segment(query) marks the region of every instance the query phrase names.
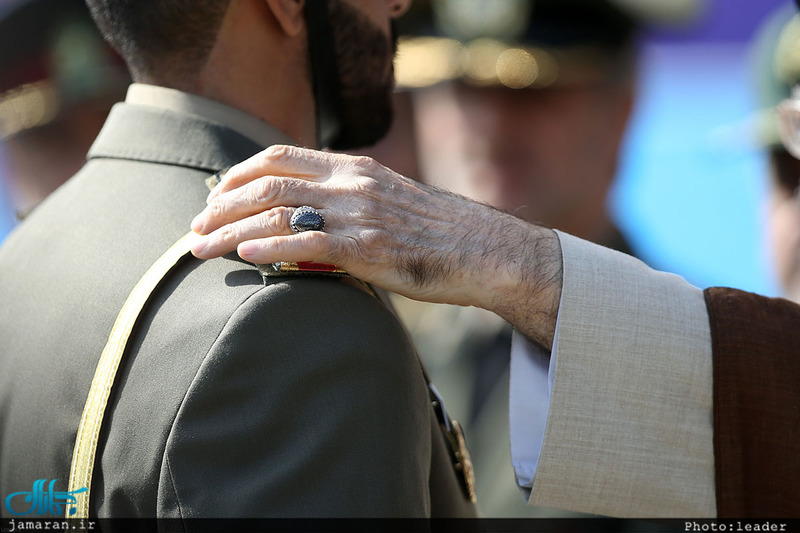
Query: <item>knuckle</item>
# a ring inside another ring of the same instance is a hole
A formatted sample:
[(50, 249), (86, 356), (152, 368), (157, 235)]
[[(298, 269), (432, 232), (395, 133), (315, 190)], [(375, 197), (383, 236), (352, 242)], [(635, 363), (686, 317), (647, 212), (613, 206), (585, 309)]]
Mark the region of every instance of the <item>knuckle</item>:
[(263, 228), (268, 232), (273, 233), (280, 232), (285, 227), (289, 227), (289, 219), (284, 208), (280, 208), (263, 212), (258, 216), (257, 227)]
[(379, 181), (370, 177), (359, 180), (358, 185), (360, 189), (372, 197), (375, 197), (383, 191), (383, 187)]
[(234, 241), (238, 238), (239, 232), (237, 227), (232, 224), (228, 224), (219, 229), (218, 232), (219, 240), (225, 242)]
[(209, 219), (216, 219), (224, 216), (226, 209), (224, 202), (218, 199), (216, 199), (210, 204), (205, 208)]
[(377, 161), (370, 157), (361, 155), (362, 156), (356, 156), (354, 162), (355, 166), (367, 172), (373, 172), (377, 170), (381, 165)]
[(290, 227), (291, 213), (288, 208), (281, 207), (276, 209), (272, 211), (271, 216), (271, 220), (273, 227), (277, 230), (284, 229)]
[(290, 147), (285, 145), (272, 145), (263, 151), (262, 153), (267, 160), (279, 160), (287, 156), (289, 152)]
[(282, 181), (265, 178), (260, 178), (254, 185), (251, 191), (251, 201), (257, 204), (270, 202), (278, 196), (282, 187)]

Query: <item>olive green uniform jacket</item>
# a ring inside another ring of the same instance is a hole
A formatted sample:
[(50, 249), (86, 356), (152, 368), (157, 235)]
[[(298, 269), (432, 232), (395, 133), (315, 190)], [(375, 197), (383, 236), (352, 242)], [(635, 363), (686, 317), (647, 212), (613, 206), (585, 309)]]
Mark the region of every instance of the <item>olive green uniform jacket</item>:
[[(471, 516), (474, 512), (456, 476), (416, 354), (391, 310), (368, 292), (337, 278), (311, 277), (263, 278), (255, 267), (232, 255), (206, 262), (187, 257), (163, 281), (140, 316), (113, 389), (100, 440), (91, 496), (92, 513), (100, 517), (294, 517)], [(57, 490), (66, 490), (76, 432), (95, 368), (120, 308), (140, 276), (175, 241), (188, 231), (190, 221), (205, 205), (207, 176), (253, 155), (263, 148), (231, 129), (199, 116), (125, 103), (116, 105), (90, 152), (88, 163), (7, 238), (0, 255), (0, 496), (30, 489), (36, 479), (58, 479)], [(277, 131), (274, 142), (287, 142)]]

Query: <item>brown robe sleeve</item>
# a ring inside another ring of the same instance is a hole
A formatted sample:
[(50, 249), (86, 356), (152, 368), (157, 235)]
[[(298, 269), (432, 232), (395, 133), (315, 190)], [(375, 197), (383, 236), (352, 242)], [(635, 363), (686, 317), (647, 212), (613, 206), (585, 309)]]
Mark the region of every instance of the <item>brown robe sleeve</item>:
[(800, 306), (784, 299), (774, 299), (726, 288), (712, 288), (705, 291), (713, 344), (714, 400), (714, 435), (717, 509), (719, 517), (800, 517)]

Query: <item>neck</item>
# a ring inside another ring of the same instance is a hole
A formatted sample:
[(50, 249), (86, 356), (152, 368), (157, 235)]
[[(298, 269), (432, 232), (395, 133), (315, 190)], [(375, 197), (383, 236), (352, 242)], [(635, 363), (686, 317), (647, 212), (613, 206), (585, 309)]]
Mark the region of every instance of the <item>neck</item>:
[(204, 67), (192, 85), (176, 88), (227, 104), (268, 123), (286, 134), (301, 146), (316, 148), (316, 114), (311, 84), (306, 69), (297, 67), (308, 62), (305, 34), (300, 38), (289, 37), (278, 31), (264, 31), (277, 23), (261, 2), (231, 2), (215, 44)]

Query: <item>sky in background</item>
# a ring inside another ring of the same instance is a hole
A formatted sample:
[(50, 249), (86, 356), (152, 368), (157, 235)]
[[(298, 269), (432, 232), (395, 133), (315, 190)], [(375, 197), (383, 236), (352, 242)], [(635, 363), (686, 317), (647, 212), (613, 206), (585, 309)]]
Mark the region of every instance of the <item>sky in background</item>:
[[(647, 34), (642, 54), (639, 99), (627, 140), (618, 183), (610, 202), (616, 218), (646, 260), (656, 267), (678, 273), (700, 287), (725, 285), (773, 295), (778, 292), (771, 274), (764, 238), (764, 199), (767, 185), (765, 160), (758, 150), (743, 140), (732, 125), (743, 124), (758, 106), (755, 96), (750, 42), (766, 15), (787, 4), (787, 0), (711, 0), (701, 18), (685, 30)], [(8, 203), (0, 186), (0, 240), (13, 224)], [(4, 169), (0, 158), (0, 175)]]

